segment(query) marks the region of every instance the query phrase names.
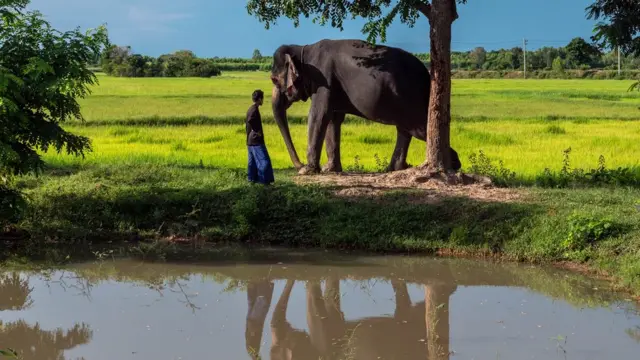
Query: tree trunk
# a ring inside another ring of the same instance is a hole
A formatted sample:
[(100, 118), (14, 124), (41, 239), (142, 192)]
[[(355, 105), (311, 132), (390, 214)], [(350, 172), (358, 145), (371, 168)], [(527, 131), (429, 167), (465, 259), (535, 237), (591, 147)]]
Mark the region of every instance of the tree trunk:
[(431, 59), (431, 95), (429, 101), (428, 115), (429, 119), (427, 129), (427, 148), (426, 161), (428, 172), (447, 172), (452, 171), (450, 144), (450, 127), (451, 115), (450, 111), (451, 89), (451, 46), (452, 24), (457, 18), (456, 0), (432, 0), (432, 4), (420, 10), (428, 17), (430, 23)]

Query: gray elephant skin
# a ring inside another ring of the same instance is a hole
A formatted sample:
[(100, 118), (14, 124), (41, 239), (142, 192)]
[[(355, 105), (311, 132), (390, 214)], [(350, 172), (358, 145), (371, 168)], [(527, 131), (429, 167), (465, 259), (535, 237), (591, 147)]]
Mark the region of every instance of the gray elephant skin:
[[(411, 53), (395, 47), (369, 44), (361, 40), (329, 40), (325, 39), (309, 45), (282, 45), (274, 52), (271, 79), (273, 83), (272, 96), (272, 109), (292, 162), (301, 175), (320, 172), (320, 153), (325, 142), (328, 162), (321, 170), (331, 172), (341, 172), (340, 147), (341, 127), (347, 113), (356, 116), (380, 123), (395, 126), (397, 130), (396, 144), (387, 171), (403, 170), (409, 167), (406, 161), (407, 154), (412, 137), (426, 142), (426, 135), (430, 86), (430, 74), (425, 65)], [(303, 165), (299, 159), (291, 137), (285, 112), (296, 101), (306, 101), (310, 98), (311, 103), (308, 119), (308, 135), (307, 164)], [(453, 168), (459, 170), (461, 165), (457, 152), (450, 148)]]

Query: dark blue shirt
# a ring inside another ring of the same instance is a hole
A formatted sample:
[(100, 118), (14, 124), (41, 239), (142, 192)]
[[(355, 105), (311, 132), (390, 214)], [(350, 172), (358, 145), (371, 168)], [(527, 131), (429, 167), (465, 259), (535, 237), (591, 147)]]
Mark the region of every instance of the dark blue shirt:
[(259, 110), (258, 105), (254, 103), (247, 111), (246, 122), (246, 126), (247, 146), (263, 145), (265, 144), (264, 139), (260, 113)]

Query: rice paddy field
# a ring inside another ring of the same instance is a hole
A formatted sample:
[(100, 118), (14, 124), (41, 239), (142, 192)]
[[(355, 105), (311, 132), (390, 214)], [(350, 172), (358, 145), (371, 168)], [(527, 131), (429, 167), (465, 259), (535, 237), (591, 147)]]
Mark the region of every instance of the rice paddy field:
[[(210, 79), (184, 78), (114, 78), (101, 75), (92, 95), (81, 101), (85, 123), (69, 122), (64, 126), (71, 131), (92, 138), (93, 150), (84, 160), (54, 153), (45, 154), (45, 160), (53, 165), (130, 164), (175, 164), (238, 168), (246, 167), (246, 153), (243, 122), (254, 88), (265, 91), (265, 105), (261, 108), (267, 143), (275, 169), (291, 168), (291, 164), (279, 131), (273, 120), (270, 107), (270, 80), (265, 72), (237, 72)], [(533, 177), (547, 168), (558, 170), (562, 165), (563, 150), (570, 147), (572, 166), (589, 168), (596, 167), (600, 155), (604, 156), (608, 167), (636, 167), (640, 161), (640, 92), (627, 92), (631, 81), (603, 80), (454, 80), (452, 100), (452, 146), (459, 152), (464, 168), (470, 154), (481, 150), (490, 158), (503, 161), (505, 166), (522, 177)], [(356, 155), (367, 170), (375, 167), (374, 153), (382, 159), (390, 157), (395, 143), (395, 128), (352, 117), (343, 125), (342, 160), (344, 168), (352, 164)], [(288, 113), (294, 143), (303, 161), (306, 155), (306, 116), (310, 102), (294, 104)], [(425, 159), (425, 143), (414, 138), (408, 159), (410, 164), (419, 164)]]

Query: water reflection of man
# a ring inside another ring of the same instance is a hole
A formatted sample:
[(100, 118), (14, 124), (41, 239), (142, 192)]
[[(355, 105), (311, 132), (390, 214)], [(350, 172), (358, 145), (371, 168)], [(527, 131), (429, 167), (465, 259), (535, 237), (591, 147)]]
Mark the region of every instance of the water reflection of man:
[(252, 359), (258, 359), (259, 355), (263, 329), (267, 314), (270, 308), (274, 287), (273, 281), (264, 280), (250, 281), (247, 287), (248, 309), (246, 321), (246, 328), (245, 332), (246, 348), (248, 353)]

